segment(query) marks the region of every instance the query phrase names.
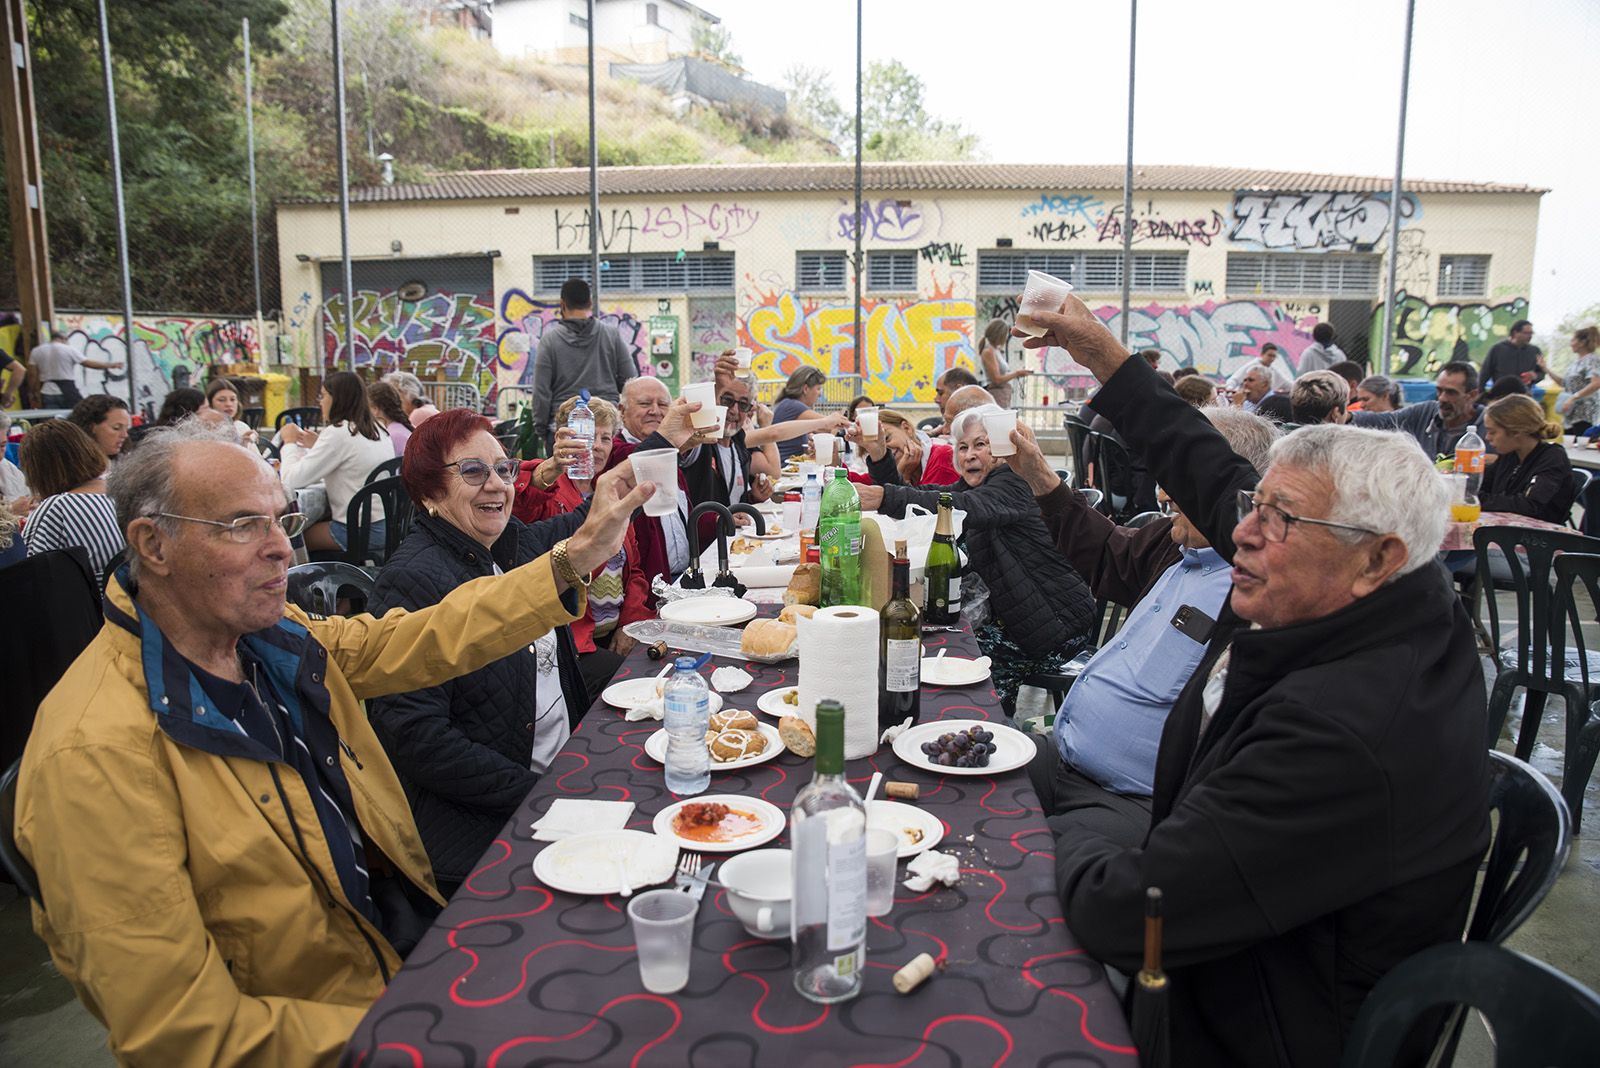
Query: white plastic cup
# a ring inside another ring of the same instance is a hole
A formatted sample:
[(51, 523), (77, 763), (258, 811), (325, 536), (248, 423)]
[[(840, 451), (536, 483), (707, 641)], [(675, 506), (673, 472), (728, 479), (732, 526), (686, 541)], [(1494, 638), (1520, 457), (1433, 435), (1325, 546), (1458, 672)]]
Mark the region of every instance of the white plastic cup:
[(735, 349), (735, 359), (739, 370), (744, 371), (751, 369), (753, 362), (753, 350), (747, 347), (739, 347)]
[(716, 405), (716, 386), (714, 382), (702, 382), (685, 385), (681, 391), (682, 398), (692, 403), (698, 403), (702, 406), (698, 411), (691, 414), (691, 425), (698, 430), (717, 426), (714, 409)]
[(1063, 300), (1074, 289), (1070, 283), (1043, 272), (1030, 270), (1014, 322), (1015, 329), (1031, 336), (1042, 336), (1045, 332), (1045, 327), (1035, 324), (1031, 317), (1033, 312), (1057, 312)]
[(655, 492), (644, 502), (643, 511), (647, 516), (662, 516), (674, 514), (678, 509), (678, 497), (679, 489), (677, 479), (678, 453), (673, 448), (632, 452), (629, 457), (637, 482), (649, 481), (655, 484)]
[(726, 406), (718, 405), (711, 408), (716, 417), (714, 425), (718, 430), (719, 436), (726, 432), (726, 421), (729, 408)]
[(1011, 439), (1011, 433), (1017, 427), (1018, 413), (1012, 409), (996, 413), (984, 415), (983, 420), (989, 443), (989, 450), (992, 456), (1001, 457), (1015, 455), (1017, 449)]
[(879, 410), (875, 407), (861, 407), (856, 410), (856, 422), (862, 438), (866, 440), (875, 440), (879, 434)]
[(838, 442), (837, 435), (819, 432), (811, 434), (817, 463), (822, 468), (834, 466)]
[(880, 828), (868, 828), (866, 835), (867, 882), (866, 909), (869, 917), (880, 917), (889, 914), (893, 906), (900, 837), (896, 831)]
[(634, 897), (627, 908), (637, 949), (642, 983), (647, 991), (656, 994), (671, 994), (682, 990), (688, 983), (693, 944), (694, 925), (700, 901), (681, 891), (668, 889), (645, 892)]

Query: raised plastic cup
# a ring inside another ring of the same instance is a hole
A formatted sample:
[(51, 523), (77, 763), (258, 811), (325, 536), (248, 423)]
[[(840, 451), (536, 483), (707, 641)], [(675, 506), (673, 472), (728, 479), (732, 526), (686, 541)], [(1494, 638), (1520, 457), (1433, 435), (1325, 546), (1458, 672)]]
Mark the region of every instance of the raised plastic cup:
[(691, 425), (699, 430), (717, 426), (714, 409), (716, 405), (716, 386), (714, 382), (702, 382), (685, 385), (681, 391), (682, 398), (692, 403), (698, 402), (702, 407), (691, 415)]
[(856, 410), (856, 424), (863, 439), (873, 440), (879, 436), (879, 410), (875, 407), (861, 407)]
[(1063, 300), (1074, 289), (1070, 283), (1043, 272), (1030, 270), (1013, 325), (1017, 331), (1033, 336), (1039, 336), (1045, 333), (1045, 327), (1034, 323), (1030, 315), (1037, 311), (1052, 312), (1058, 311)]
[(834, 465), (838, 441), (837, 435), (819, 432), (812, 435), (816, 461), (820, 466), (826, 468)]
[(648, 516), (663, 516), (673, 514), (677, 511), (679, 490), (677, 478), (678, 452), (672, 449), (660, 449), (633, 452), (629, 457), (637, 482), (649, 481), (655, 484), (655, 492), (644, 502), (643, 511)]
[(739, 347), (735, 349), (735, 359), (739, 370), (744, 371), (751, 369), (753, 362), (753, 350), (747, 347)]
[(688, 983), (695, 919), (700, 901), (676, 889), (650, 891), (637, 895), (630, 902), (627, 908), (637, 949), (642, 983), (648, 992), (656, 994), (671, 994), (682, 990)]
[(985, 415), (983, 420), (989, 443), (989, 450), (992, 456), (1002, 457), (1014, 455), (1017, 449), (1011, 439), (1011, 434), (1017, 424), (1018, 414), (1014, 409)]
[(719, 435), (726, 432), (725, 428), (728, 411), (728, 406), (717, 405), (712, 408), (717, 421), (713, 424), (718, 429)]
[(900, 837), (897, 832), (879, 827), (867, 829), (866, 838), (867, 878), (866, 910), (869, 917), (880, 917), (889, 914), (893, 906)]

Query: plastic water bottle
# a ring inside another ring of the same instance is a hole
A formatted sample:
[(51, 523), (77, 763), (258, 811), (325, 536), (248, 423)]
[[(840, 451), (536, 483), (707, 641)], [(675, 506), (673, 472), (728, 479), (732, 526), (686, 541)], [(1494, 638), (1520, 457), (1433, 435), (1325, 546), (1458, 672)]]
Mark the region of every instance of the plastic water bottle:
[(809, 475), (802, 492), (801, 506), (800, 529), (815, 532), (820, 518), (822, 489), (815, 473)]
[(665, 766), (665, 780), (668, 790), (679, 796), (691, 796), (705, 791), (710, 783), (710, 754), (705, 739), (710, 717), (709, 686), (696, 669), (696, 660), (689, 656), (676, 659), (674, 673), (667, 685), (664, 696), (664, 724), (669, 737)]
[(567, 472), (569, 479), (578, 480), (588, 480), (594, 477), (592, 446), (596, 431), (595, 419), (588, 404), (590, 393), (587, 389), (580, 391), (578, 400), (568, 418), (567, 425), (582, 446), (583, 450), (581, 458), (574, 462)]

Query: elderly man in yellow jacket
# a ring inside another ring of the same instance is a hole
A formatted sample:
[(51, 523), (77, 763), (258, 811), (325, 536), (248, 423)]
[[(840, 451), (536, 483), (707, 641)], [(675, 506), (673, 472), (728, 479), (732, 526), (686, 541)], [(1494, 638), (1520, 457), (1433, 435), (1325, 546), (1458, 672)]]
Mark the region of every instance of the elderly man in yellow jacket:
[(34, 909), (35, 928), (85, 1003), (109, 1029), (111, 1049), (124, 1064), (172, 1065), (329, 1065), (441, 901), (401, 787), (363, 712), (361, 700), (437, 684), (515, 651), (586, 611), (581, 580), (619, 550), (630, 515), (653, 487), (633, 484), (626, 465), (601, 478), (582, 526), (545, 556), (506, 574), (472, 581), (421, 612), (325, 619), (311, 617), (284, 603), (291, 533), (301, 525), (272, 471), (259, 457), (201, 427), (158, 430), (118, 465), (110, 488), (128, 543), (128, 562), (108, 589), (105, 627), (40, 707), (20, 773), (16, 837), (38, 874), (44, 905)]

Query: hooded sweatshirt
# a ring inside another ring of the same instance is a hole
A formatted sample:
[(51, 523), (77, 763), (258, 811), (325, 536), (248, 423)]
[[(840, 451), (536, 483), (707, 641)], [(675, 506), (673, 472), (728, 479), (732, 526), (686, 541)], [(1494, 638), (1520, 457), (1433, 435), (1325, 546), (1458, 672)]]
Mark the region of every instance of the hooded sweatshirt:
[(545, 328), (537, 348), (533, 385), (535, 425), (547, 431), (554, 430), (554, 412), (562, 402), (586, 388), (594, 396), (614, 402), (618, 401), (622, 385), (638, 374), (638, 367), (614, 326), (587, 317), (554, 320)]

